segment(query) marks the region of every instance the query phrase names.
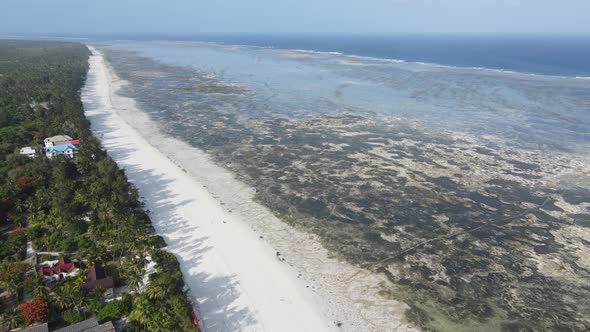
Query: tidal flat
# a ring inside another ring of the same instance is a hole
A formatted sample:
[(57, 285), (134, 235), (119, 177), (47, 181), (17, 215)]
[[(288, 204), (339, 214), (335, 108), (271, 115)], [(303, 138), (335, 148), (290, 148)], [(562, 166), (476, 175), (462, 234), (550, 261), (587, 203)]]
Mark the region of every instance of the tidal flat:
[[(205, 151), (219, 164), (231, 170), (237, 178), (256, 189), (255, 199), (269, 208), (285, 222), (315, 234), (334, 255), (353, 264), (387, 276), (390, 283), (382, 285), (381, 295), (408, 303), (407, 319), (424, 330), (443, 331), (470, 330), (489, 331), (582, 331), (590, 329), (590, 168), (584, 149), (585, 130), (564, 116), (556, 116), (568, 124), (566, 135), (556, 125), (545, 131), (533, 130), (538, 121), (528, 121), (526, 126), (497, 130), (494, 135), (451, 128), (434, 128), (426, 118), (421, 121), (399, 114), (368, 111), (356, 106), (342, 107), (348, 85), (338, 84), (332, 98), (321, 98), (285, 112), (275, 100), (289, 97), (259, 94), (254, 87), (226, 81), (222, 73), (188, 66), (172, 65), (117, 48), (104, 48), (107, 59), (121, 78), (130, 82), (122, 93), (135, 99), (164, 132)], [(585, 96), (574, 98), (588, 87), (577, 87), (565, 105), (584, 105)], [(370, 66), (355, 65), (353, 70), (371, 70), (371, 79), (379, 81), (384, 74)], [(531, 131), (525, 140), (514, 139), (510, 134), (526, 132), (525, 127)], [(288, 56), (286, 61), (314, 61), (318, 59)], [(485, 122), (486, 116), (474, 117), (474, 126)], [(432, 99), (432, 95), (417, 95), (414, 100)], [(535, 78), (530, 78), (529, 85), (542, 86)], [(400, 84), (388, 80), (385, 85)]]

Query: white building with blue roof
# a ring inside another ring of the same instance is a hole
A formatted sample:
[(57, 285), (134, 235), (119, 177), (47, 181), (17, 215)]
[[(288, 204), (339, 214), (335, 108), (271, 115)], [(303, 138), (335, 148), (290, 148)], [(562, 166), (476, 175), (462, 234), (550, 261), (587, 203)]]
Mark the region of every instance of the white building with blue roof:
[(64, 144), (60, 145), (57, 145), (49, 147), (46, 148), (46, 154), (47, 158), (51, 159), (53, 157), (59, 155), (65, 155), (70, 158), (73, 158), (77, 152), (77, 149), (75, 145), (71, 144)]

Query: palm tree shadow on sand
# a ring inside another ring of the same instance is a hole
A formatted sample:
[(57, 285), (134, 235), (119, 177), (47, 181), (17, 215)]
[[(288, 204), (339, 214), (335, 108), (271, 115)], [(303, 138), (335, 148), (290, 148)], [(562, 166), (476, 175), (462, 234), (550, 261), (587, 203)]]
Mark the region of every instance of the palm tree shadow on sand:
[[(255, 316), (248, 308), (240, 307), (235, 301), (240, 297), (239, 284), (235, 276), (213, 276), (200, 268), (204, 254), (213, 248), (206, 244), (208, 237), (195, 237), (194, 234), (199, 234), (199, 227), (192, 222), (178, 215), (177, 210), (183, 206), (197, 203), (192, 200), (182, 200), (169, 190), (172, 180), (166, 178), (166, 176), (140, 166), (126, 164), (134, 149), (127, 144), (107, 144), (106, 149), (108, 153), (125, 171), (128, 178), (138, 189), (140, 194), (148, 199), (144, 201), (149, 210), (153, 225), (157, 233), (162, 236), (168, 245), (167, 250), (174, 254), (178, 260), (186, 285), (190, 288), (188, 296), (198, 307), (199, 317), (207, 331), (230, 331), (241, 330), (257, 323)], [(101, 97), (87, 93), (84, 104), (88, 118), (92, 124), (92, 129), (95, 135), (100, 138), (113, 139), (120, 142), (125, 141), (112, 133), (112, 129), (106, 124), (110, 114), (105, 111), (99, 101)], [(89, 76), (89, 83), (94, 78)]]

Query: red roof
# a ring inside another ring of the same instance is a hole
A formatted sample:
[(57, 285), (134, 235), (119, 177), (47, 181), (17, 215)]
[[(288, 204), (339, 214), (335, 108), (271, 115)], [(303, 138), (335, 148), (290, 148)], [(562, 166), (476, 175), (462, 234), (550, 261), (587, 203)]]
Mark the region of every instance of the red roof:
[(51, 276), (55, 274), (65, 273), (69, 273), (80, 267), (79, 262), (73, 262), (66, 258), (61, 258), (58, 262), (52, 266), (46, 267), (40, 267), (37, 269), (37, 273), (40, 277), (47, 276)]
[(82, 286), (83, 288), (90, 289), (101, 288), (108, 289), (114, 287), (114, 282), (112, 277), (106, 275), (106, 272), (104, 268), (98, 265), (93, 265), (90, 269), (87, 275), (87, 280)]
[(55, 146), (60, 145), (64, 145), (68, 144), (77, 145), (81, 142), (80, 141), (79, 139), (72, 139), (74, 140), (69, 140), (53, 142)]

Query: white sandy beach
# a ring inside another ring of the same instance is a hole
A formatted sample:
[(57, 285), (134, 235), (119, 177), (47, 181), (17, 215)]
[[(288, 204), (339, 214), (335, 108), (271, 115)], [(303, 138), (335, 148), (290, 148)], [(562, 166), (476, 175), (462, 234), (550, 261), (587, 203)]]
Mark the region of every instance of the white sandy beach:
[[(162, 135), (146, 114), (140, 111), (132, 99), (119, 96), (115, 93), (125, 82), (119, 80), (98, 51), (91, 47), (90, 69), (83, 97), (86, 114), (92, 124), (92, 129), (112, 158), (124, 169), (131, 182), (135, 184), (149, 209), (155, 229), (167, 242), (168, 248), (179, 260), (185, 281), (198, 308), (198, 313), (206, 331), (407, 331), (414, 330), (402, 323), (405, 304), (382, 298), (377, 293), (386, 279), (332, 258), (313, 236), (289, 226), (279, 220), (268, 210), (252, 201), (252, 191), (235, 179), (231, 173), (211, 162), (203, 152), (173, 138)], [(277, 259), (277, 252), (281, 252), (283, 260)], [(343, 324), (339, 329), (336, 325), (336, 320)]]

